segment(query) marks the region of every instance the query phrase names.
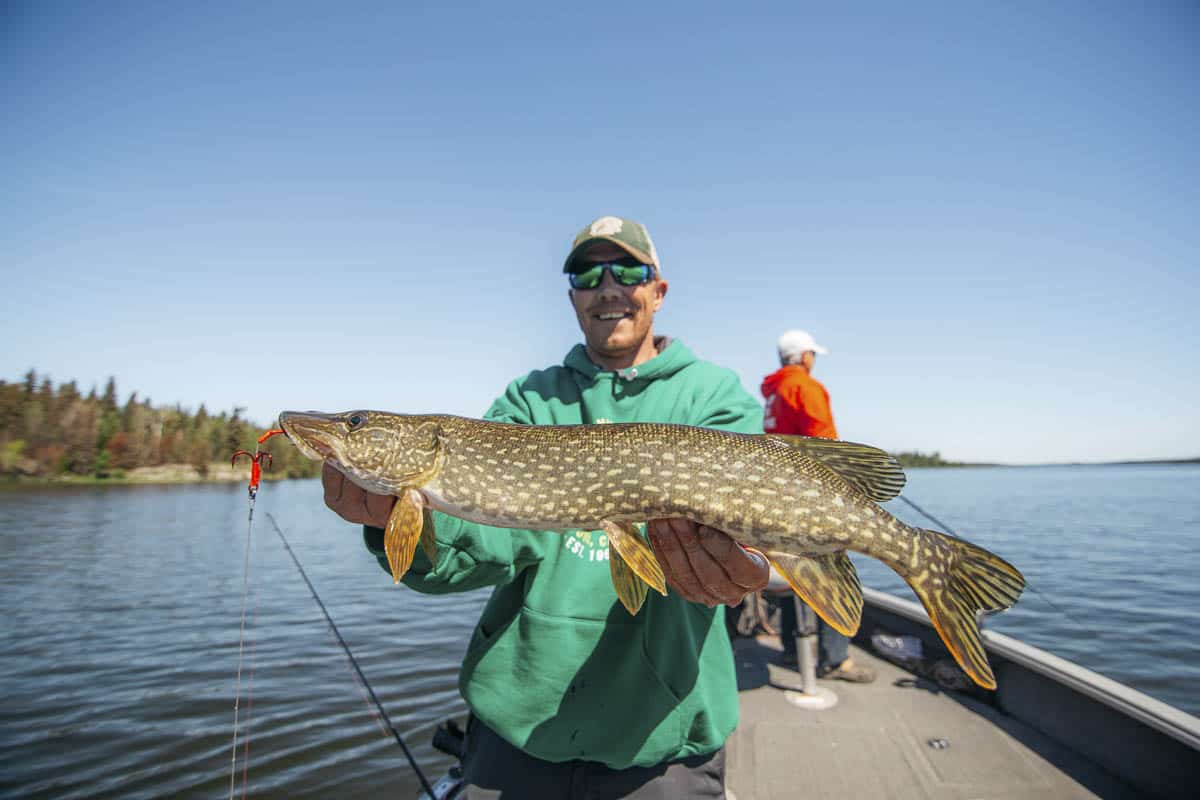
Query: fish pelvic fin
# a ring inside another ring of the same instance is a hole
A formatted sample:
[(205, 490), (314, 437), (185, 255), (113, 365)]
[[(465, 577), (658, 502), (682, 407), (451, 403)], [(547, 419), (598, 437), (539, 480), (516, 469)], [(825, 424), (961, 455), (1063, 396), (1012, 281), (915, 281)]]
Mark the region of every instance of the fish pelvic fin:
[(859, 628), (863, 603), (861, 584), (853, 563), (845, 551), (811, 556), (800, 556), (777, 551), (768, 551), (767, 556), (771, 563), (784, 577), (795, 593), (834, 629), (846, 636), (853, 636)]
[(413, 489), (407, 489), (399, 496), (390, 513), (384, 537), (384, 548), (395, 583), (399, 583), (401, 579), (411, 566), (418, 542), (422, 537), (424, 526), (424, 504), (420, 493)]
[(609, 561), (611, 578), (618, 597), (622, 604), (631, 615), (636, 616), (645, 601), (648, 587), (647, 583), (635, 574), (623, 558), (614, 553), (610, 553)]
[[(605, 520), (602, 525), (610, 543), (610, 561), (621, 560), (624, 567), (640, 580), (665, 596), (667, 594), (665, 576), (651, 548), (630, 522)], [(642, 605), (633, 593), (622, 596), (622, 591), (626, 589), (630, 577), (610, 564), (610, 570), (617, 593), (623, 604), (632, 614)]]
[(919, 529), (922, 539), (915, 546), (939, 553), (914, 574), (903, 575), (928, 613), (935, 628), (957, 663), (975, 683), (986, 689), (996, 689), (996, 682), (984, 649), (978, 619), (980, 614), (1006, 609), (1016, 602), (1026, 584), (1023, 575), (1005, 560), (974, 544), (936, 531)]

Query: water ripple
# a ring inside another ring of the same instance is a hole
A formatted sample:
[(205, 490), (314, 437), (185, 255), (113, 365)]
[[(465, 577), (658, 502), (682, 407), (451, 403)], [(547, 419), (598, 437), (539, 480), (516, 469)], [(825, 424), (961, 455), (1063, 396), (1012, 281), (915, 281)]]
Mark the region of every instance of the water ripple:
[[(0, 794), (33, 797), (223, 796), (229, 791), (246, 531), (245, 490), (232, 486), (94, 488), (0, 493), (0, 584), (5, 610), (0, 668), (0, 759), (5, 765)], [(1200, 712), (1200, 645), (1189, 636), (1200, 608), (1200, 470), (1193, 468), (1109, 467), (911, 471), (906, 494), (972, 540), (999, 552), (1023, 570), (1033, 587), (1013, 610), (990, 619), (988, 626), (1070, 659), (1195, 713)], [(237, 782), (248, 738), (247, 786), (252, 794), (297, 796), (368, 795), (415, 796), (419, 783), (381, 722), (286, 552), (260, 515), (253, 539), (242, 689)], [(275, 515), (388, 713), (423, 767), (436, 777), (449, 761), (429, 745), (435, 724), (466, 712), (457, 690), (457, 670), (487, 592), (432, 598), (395, 586), (362, 546), (360, 532), (322, 510), (320, 486), (310, 481), (268, 485), (255, 513)], [(855, 557), (865, 584), (911, 598), (901, 580), (877, 562)], [(913, 524), (930, 524), (900, 502), (888, 508)]]

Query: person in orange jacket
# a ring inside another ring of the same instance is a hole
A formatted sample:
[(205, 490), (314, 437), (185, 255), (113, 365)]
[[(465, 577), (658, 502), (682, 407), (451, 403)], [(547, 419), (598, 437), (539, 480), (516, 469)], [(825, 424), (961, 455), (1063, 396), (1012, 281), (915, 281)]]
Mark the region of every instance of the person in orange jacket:
[[(781, 368), (764, 378), (761, 388), (765, 401), (764, 432), (834, 439), (838, 437), (831, 410), (828, 390), (810, 374), (817, 354), (827, 354), (828, 350), (818, 344), (808, 332), (801, 330), (789, 330), (778, 339), (778, 350)], [(875, 678), (875, 671), (864, 665), (856, 665), (849, 656), (849, 639), (830, 627), (822, 619), (818, 625), (819, 651), (818, 676), (855, 682), (872, 682)], [(785, 663), (795, 665), (797, 660), (795, 637), (797, 622), (794, 602), (784, 601), (781, 607), (781, 635)]]

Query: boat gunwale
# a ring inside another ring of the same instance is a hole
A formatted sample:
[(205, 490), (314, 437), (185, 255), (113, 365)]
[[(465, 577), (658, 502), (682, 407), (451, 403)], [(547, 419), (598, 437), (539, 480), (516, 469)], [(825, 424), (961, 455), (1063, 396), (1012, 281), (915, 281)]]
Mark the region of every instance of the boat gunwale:
[[(1101, 703), (1178, 741), (1191, 749), (1200, 751), (1200, 718), (1087, 668), (1007, 635), (983, 630), (983, 643), (988, 651)], [(918, 604), (869, 587), (863, 587), (864, 602), (932, 629), (932, 625), (924, 609)]]

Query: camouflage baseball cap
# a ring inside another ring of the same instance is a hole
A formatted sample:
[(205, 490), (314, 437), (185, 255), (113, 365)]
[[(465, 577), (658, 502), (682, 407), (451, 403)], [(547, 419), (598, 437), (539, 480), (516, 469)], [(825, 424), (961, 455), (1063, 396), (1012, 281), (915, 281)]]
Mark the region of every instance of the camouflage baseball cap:
[(563, 273), (572, 272), (574, 259), (590, 245), (598, 241), (607, 241), (617, 245), (643, 263), (654, 265), (656, 277), (661, 277), (661, 268), (653, 243), (645, 226), (632, 220), (614, 216), (602, 216), (595, 220), (577, 234), (573, 241), (571, 250), (564, 264)]

